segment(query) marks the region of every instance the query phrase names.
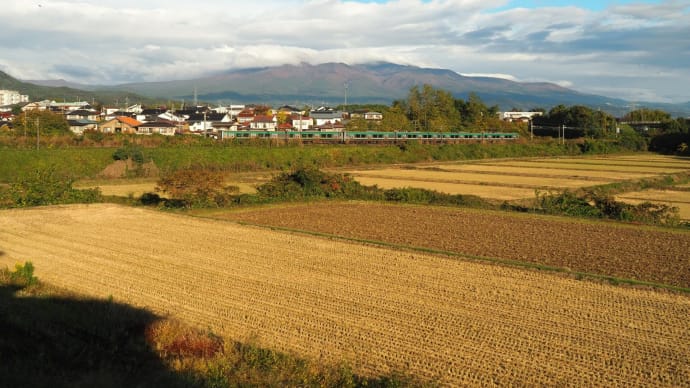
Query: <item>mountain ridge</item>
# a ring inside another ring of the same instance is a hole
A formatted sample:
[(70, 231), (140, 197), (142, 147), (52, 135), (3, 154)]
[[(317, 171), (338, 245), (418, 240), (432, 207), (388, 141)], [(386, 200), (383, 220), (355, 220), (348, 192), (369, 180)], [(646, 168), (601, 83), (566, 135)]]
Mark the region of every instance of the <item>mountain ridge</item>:
[[(488, 105), (497, 105), (501, 110), (543, 108), (548, 109), (557, 105), (584, 105), (621, 115), (630, 110), (633, 104), (626, 100), (584, 93), (549, 82), (519, 82), (501, 78), (465, 76), (448, 69), (428, 68), (385, 62), (375, 62), (353, 65), (336, 62), (318, 64), (303, 63), (227, 70), (194, 79), (129, 83), (109, 86), (72, 83), (63, 80), (31, 81), (37, 84), (47, 84), (61, 87), (78, 86), (87, 93), (113, 95), (121, 94), (131, 96), (132, 102), (138, 98), (162, 101), (178, 100), (191, 101), (196, 90), (199, 101), (250, 103), (317, 105), (322, 104), (343, 104), (347, 92), (347, 101), (352, 104), (371, 103), (391, 104), (394, 100), (406, 98), (410, 88), (426, 84), (448, 91), (457, 98), (468, 98), (470, 93), (475, 93)], [(637, 102), (635, 106), (653, 109), (662, 109), (676, 116), (690, 116), (690, 102), (679, 104), (673, 104)]]

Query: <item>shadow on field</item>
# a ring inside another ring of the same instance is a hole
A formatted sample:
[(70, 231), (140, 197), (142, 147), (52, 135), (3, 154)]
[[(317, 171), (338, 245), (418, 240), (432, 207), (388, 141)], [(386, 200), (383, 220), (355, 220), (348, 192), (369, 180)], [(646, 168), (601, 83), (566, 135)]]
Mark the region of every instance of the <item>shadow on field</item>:
[(22, 287), (3, 283), (0, 287), (0, 387), (185, 387), (194, 386), (193, 379), (175, 373), (165, 366), (145, 340), (145, 328), (160, 318), (147, 311), (108, 301), (54, 297), (18, 295)]

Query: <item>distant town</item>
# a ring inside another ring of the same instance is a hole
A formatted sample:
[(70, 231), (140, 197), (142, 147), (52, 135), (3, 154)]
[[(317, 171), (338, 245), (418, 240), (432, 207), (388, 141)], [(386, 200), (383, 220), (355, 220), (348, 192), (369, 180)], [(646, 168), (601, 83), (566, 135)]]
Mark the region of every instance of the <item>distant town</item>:
[[(344, 110), (326, 106), (311, 108), (301, 108), (285, 105), (276, 108), (264, 105), (240, 104), (213, 107), (204, 105), (183, 106), (179, 108), (155, 107), (147, 107), (137, 104), (120, 107), (104, 107), (95, 110), (90, 103), (84, 101), (68, 102), (58, 102), (51, 100), (30, 102), (29, 96), (10, 90), (0, 90), (0, 121), (10, 124), (21, 118), (16, 109), (13, 114), (12, 106), (21, 105), (21, 113), (32, 111), (48, 111), (64, 115), (72, 132), (78, 136), (89, 130), (104, 133), (114, 133), (148, 135), (157, 134), (168, 136), (179, 134), (195, 134), (221, 138), (225, 132), (246, 131), (293, 131), (342, 132), (350, 120), (358, 119), (370, 123), (380, 123), (383, 119), (384, 113), (363, 109)], [(527, 121), (543, 112), (498, 112), (498, 117), (506, 121)]]

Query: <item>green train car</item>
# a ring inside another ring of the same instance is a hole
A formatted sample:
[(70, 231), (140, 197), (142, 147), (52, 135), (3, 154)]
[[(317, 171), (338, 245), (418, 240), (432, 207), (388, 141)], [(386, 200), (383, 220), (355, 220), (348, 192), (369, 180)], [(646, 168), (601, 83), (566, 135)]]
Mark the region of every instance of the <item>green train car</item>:
[(455, 142), (477, 140), (516, 140), (519, 134), (511, 132), (485, 132), (481, 133), (471, 132), (421, 132), (417, 131), (409, 132), (355, 131), (261, 131), (248, 130), (250, 131), (222, 131), (222, 139), (260, 139), (291, 140), (300, 140), (304, 142), (335, 143), (374, 143), (411, 141), (428, 142)]

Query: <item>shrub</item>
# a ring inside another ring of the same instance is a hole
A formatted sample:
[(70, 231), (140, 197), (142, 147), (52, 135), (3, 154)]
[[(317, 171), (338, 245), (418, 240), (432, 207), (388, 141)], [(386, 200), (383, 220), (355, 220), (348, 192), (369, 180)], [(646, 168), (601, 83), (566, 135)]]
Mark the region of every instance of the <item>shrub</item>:
[(34, 268), (33, 264), (29, 260), (23, 264), (15, 264), (15, 272), (10, 272), (6, 270), (9, 276), (10, 281), (14, 284), (24, 286), (30, 286), (35, 284), (39, 281), (34, 275)]
[(85, 189), (81, 190), (72, 188), (73, 180), (64, 174), (59, 174), (53, 166), (47, 168), (37, 169), (27, 176), (15, 182), (10, 185), (9, 194), (12, 206), (23, 207), (59, 204), (82, 203), (91, 203), (101, 201), (101, 194), (99, 189)]
[(260, 196), (270, 199), (280, 199), (289, 200), (318, 197), (331, 198), (367, 198), (372, 194), (372, 190), (361, 185), (350, 176), (343, 174), (329, 174), (321, 171), (313, 167), (299, 167), (291, 172), (282, 173), (275, 177), (269, 182), (258, 187), (257, 190)]
[(114, 160), (126, 160), (130, 159), (136, 163), (140, 164), (144, 163), (145, 158), (143, 152), (141, 148), (136, 146), (127, 146), (116, 149), (112, 156)]
[(221, 171), (214, 170), (200, 166), (191, 166), (164, 175), (159, 181), (156, 190), (170, 194), (171, 199), (166, 201), (166, 206), (175, 207), (216, 207), (224, 205), (232, 200), (232, 195), (238, 192), (239, 188), (235, 186), (225, 186), (223, 182), (224, 176)]
[(681, 224), (677, 208), (661, 204), (653, 204), (648, 202), (637, 205), (628, 204), (623, 202), (617, 201), (612, 197), (604, 193), (599, 193), (592, 191), (585, 191), (579, 195), (567, 190), (559, 193), (536, 193), (538, 206), (540, 210), (549, 214), (556, 214), (581, 217), (602, 218), (621, 221), (638, 222), (659, 225), (675, 226)]
[(143, 193), (140, 198), (140, 200), (141, 204), (149, 206), (155, 206), (159, 205), (162, 201), (162, 198), (156, 193), (146, 192), (148, 193)]

